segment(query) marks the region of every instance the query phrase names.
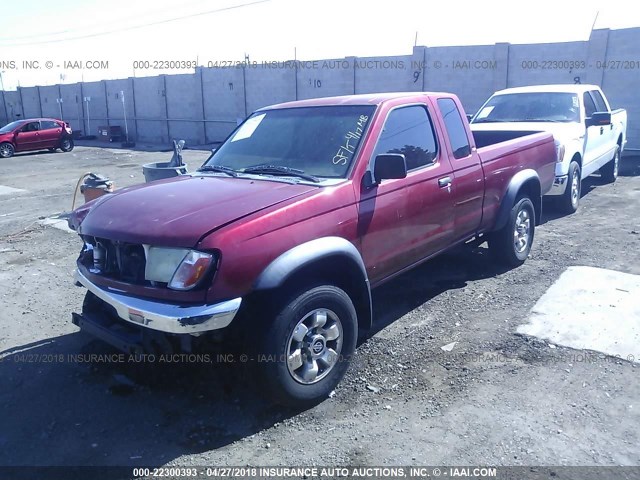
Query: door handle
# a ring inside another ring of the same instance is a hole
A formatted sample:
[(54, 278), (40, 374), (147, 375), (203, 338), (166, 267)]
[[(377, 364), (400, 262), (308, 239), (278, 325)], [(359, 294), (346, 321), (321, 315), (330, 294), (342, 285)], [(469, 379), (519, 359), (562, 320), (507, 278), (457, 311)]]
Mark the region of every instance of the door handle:
[(451, 177), (447, 176), (448, 177), (445, 177), (438, 179), (438, 184), (440, 188), (443, 188), (450, 187), (452, 183)]
[(602, 135), (604, 131), (604, 127), (600, 127), (600, 134)]

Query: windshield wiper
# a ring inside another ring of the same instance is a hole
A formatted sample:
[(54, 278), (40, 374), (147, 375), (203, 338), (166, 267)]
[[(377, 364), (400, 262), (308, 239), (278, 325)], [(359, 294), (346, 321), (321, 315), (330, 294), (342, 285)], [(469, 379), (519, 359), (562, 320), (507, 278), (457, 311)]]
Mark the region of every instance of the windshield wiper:
[(475, 120), (472, 122), (470, 122), (476, 124), (479, 123), (497, 123), (502, 122), (505, 120), (487, 119), (477, 119), (479, 120)]
[(525, 119), (524, 122), (547, 122), (560, 123), (564, 123), (563, 121), (554, 119), (534, 118), (530, 118), (532, 119)]
[(320, 179), (310, 174), (306, 174), (303, 170), (283, 166), (263, 164), (265, 165), (257, 165), (249, 167), (243, 169), (243, 173), (262, 174), (267, 174), (289, 176), (294, 176), (316, 183), (320, 182)]
[(221, 165), (204, 165), (196, 171), (200, 172), (204, 172), (208, 171), (225, 173), (226, 174), (233, 177), (238, 177), (238, 172), (233, 168)]

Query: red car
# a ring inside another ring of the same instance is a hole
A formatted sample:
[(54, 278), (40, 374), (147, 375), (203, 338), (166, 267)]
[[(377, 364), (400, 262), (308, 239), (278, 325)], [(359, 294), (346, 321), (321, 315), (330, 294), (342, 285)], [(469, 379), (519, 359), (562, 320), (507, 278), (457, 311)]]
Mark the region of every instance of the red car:
[(7, 158), (13, 156), (15, 152), (20, 152), (49, 149), (50, 151), (54, 151), (58, 148), (64, 152), (70, 152), (74, 147), (74, 143), (72, 137), (72, 131), (68, 124), (60, 120), (48, 118), (31, 119), (17, 120), (6, 125), (0, 129), (0, 157)]

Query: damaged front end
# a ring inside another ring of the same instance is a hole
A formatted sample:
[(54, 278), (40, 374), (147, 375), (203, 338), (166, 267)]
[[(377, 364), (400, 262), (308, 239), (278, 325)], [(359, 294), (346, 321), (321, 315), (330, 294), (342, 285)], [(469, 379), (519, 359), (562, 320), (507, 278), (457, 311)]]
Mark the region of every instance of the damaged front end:
[(222, 332), (233, 320), (240, 307), (242, 299), (237, 298), (213, 304), (205, 303), (206, 288), (215, 273), (218, 256), (215, 252), (201, 252), (189, 249), (155, 247), (81, 235), (84, 245), (78, 258), (75, 276), (76, 284), (88, 289), (81, 313), (73, 313), (73, 322), (84, 331), (127, 353), (155, 353), (192, 352), (194, 339), (208, 333), (207, 340), (222, 338)]

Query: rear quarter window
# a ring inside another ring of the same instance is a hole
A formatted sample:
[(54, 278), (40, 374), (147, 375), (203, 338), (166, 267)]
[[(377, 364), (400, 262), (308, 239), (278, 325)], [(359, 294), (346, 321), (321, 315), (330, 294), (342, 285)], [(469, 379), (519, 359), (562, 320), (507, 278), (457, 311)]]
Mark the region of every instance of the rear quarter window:
[(437, 100), (438, 106), (442, 115), (448, 135), (454, 158), (458, 159), (466, 157), (471, 154), (471, 150), (466, 130), (463, 123), (461, 115), (454, 101), (449, 98), (442, 98)]

